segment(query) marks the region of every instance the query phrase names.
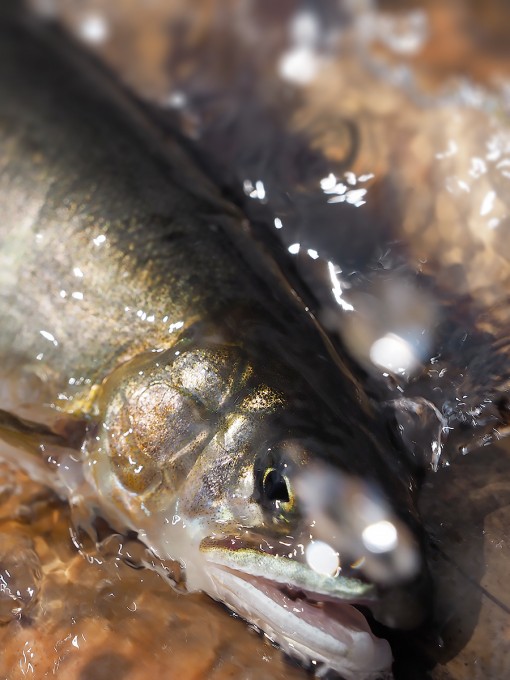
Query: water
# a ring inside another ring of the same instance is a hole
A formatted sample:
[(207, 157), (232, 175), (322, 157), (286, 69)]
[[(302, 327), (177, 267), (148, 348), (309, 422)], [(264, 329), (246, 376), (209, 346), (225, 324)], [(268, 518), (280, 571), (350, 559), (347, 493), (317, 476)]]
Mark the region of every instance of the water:
[(39, 559), (33, 548), (32, 540), (17, 534), (10, 535), (4, 532), (0, 557), (1, 570), (0, 575), (0, 622), (5, 623), (29, 615), (38, 595), (40, 578), (41, 579)]
[[(100, 552), (84, 537), (71, 536), (69, 510), (46, 490), (24, 476), (2, 465), (1, 474), (13, 480), (12, 493), (0, 502), (0, 580), (8, 566), (25, 593), (29, 578), (37, 582), (37, 591), (30, 602), (23, 602), (18, 613), (6, 622), (4, 602), (0, 594), (0, 636), (2, 647), (0, 662), (0, 677), (18, 680), (53, 676), (83, 680), (111, 677), (142, 679), (148, 677), (225, 678), (236, 677), (257, 678), (305, 678), (305, 672), (287, 665), (279, 651), (239, 620), (227, 614), (221, 606), (202, 595), (179, 595), (154, 571), (137, 567), (146, 554), (141, 544), (113, 535), (104, 538)], [(34, 547), (28, 554), (25, 541), (31, 541)], [(9, 548), (7, 565), (3, 551)]]
[[(430, 2), (424, 8), (396, 13), (389, 2), (382, 9), (371, 3), (324, 3), (320, 15), (290, 1), (273, 5), (237, 3), (227, 23), (217, 3), (205, 3), (197, 16), (183, 3), (153, 4), (141, 22), (134, 1), (108, 8), (92, 1), (78, 3), (55, 1), (51, 9), (149, 102), (157, 104), (157, 122), (180, 133), (209, 172), (250, 216), (255, 234), (271, 249), (305, 301), (339, 346), (346, 347), (376, 396), (394, 403), (409, 447), (419, 461), (441, 463), (504, 433), (499, 421), (507, 375), (509, 253), (506, 236), (509, 218), (507, 192), (510, 140), (507, 126), (509, 82), (504, 41), (488, 40), (502, 31), (494, 15), (508, 18), (503, 3), (476, 3), (462, 8)], [(19, 600), (27, 610), (0, 632), (6, 649), (4, 674), (10, 678), (54, 672), (62, 677), (94, 678), (114, 672), (130, 677), (147, 677), (149, 673), (198, 677), (304, 677), (304, 672), (287, 665), (278, 652), (203, 597), (176, 597), (157, 575), (128, 568), (120, 558), (102, 556), (89, 546), (80, 554), (68, 539), (66, 510), (50, 505), (36, 505), (33, 539), (43, 575), (39, 596)], [(504, 587), (507, 556), (508, 452), (491, 446), (427, 477), (421, 502), (437, 589), (435, 627), (397, 644), (397, 674), (402, 677), (503, 678), (508, 667), (509, 616)], [(39, 579), (35, 569), (19, 576), (24, 586)], [(468, 38), (464, 21), (478, 26)], [(22, 503), (14, 493), (10, 511)], [(51, 627), (40, 625), (43, 610)]]

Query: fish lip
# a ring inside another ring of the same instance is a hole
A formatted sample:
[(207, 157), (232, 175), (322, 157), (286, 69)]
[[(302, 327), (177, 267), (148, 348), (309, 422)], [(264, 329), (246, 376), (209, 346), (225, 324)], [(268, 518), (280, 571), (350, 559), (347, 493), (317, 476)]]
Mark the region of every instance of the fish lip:
[[(431, 599), (426, 579), (422, 587), (417, 589), (413, 583), (404, 582), (398, 586), (382, 587), (364, 580), (362, 572), (356, 572), (356, 578), (351, 580), (348, 574), (336, 589), (333, 582), (339, 577), (326, 578), (327, 587), (310, 587), (321, 585), (320, 580), (314, 583), (301, 576), (310, 570), (306, 566), (286, 557), (277, 547), (277, 540), (266, 541), (261, 534), (250, 533), (245, 536), (237, 534), (207, 537), (202, 540), (200, 546), (202, 554), (208, 564), (228, 570), (234, 575), (254, 580), (258, 578), (258, 584), (266, 583), (277, 589), (291, 600), (302, 593), (307, 603), (331, 607), (345, 605), (361, 607), (363, 616), (387, 628), (408, 630), (416, 628), (426, 617), (424, 605)], [(261, 561), (252, 552), (260, 553)], [(285, 570), (280, 568), (285, 560)], [(289, 575), (288, 566), (292, 569)], [(346, 584), (344, 589), (342, 583)]]
[(328, 604), (335, 605), (339, 607), (348, 606), (361, 606), (369, 608), (371, 600), (364, 598), (354, 598), (350, 599), (338, 597), (330, 594), (322, 593), (303, 588), (287, 583), (278, 581), (264, 576), (251, 574), (236, 568), (215, 563), (216, 567), (221, 569), (245, 580), (259, 584), (266, 584), (276, 589), (286, 597), (295, 602), (302, 601), (312, 606), (320, 607)]
[[(230, 569), (234, 572), (254, 578), (262, 578), (276, 586), (299, 590), (317, 602), (332, 602), (361, 604), (368, 607), (379, 599), (379, 593), (376, 585), (364, 579), (360, 573), (354, 577), (343, 574), (341, 578), (334, 576), (317, 576), (324, 581), (324, 588), (311, 589), (299, 578), (308, 573), (312, 573), (311, 569), (301, 561), (290, 558), (275, 547), (277, 542), (273, 538), (271, 545), (264, 537), (252, 535), (243, 538), (238, 535), (225, 535), (220, 537), (208, 537), (201, 540), (200, 549), (207, 562)], [(285, 564), (287, 570), (284, 578), (280, 578), (271, 567), (276, 562)], [(258, 556), (263, 561), (254, 568), (250, 561), (250, 554)], [(294, 573), (294, 581), (287, 576), (289, 567)], [(343, 582), (347, 588), (343, 589), (340, 587)], [(330, 590), (326, 589), (329, 584)], [(347, 591), (350, 586), (351, 592)]]
[[(286, 652), (300, 660), (317, 674), (322, 674), (330, 668), (338, 672), (347, 680), (374, 680), (382, 677), (392, 664), (391, 649), (387, 640), (380, 638), (373, 632), (367, 616), (356, 606), (364, 604), (356, 600), (347, 600), (339, 598), (324, 598), (321, 594), (307, 593), (263, 576), (248, 574), (238, 569), (211, 561), (209, 574), (216, 587), (216, 599), (220, 599), (231, 609), (260, 629)], [(259, 592), (266, 604), (262, 608), (251, 602), (246, 592), (246, 586)]]

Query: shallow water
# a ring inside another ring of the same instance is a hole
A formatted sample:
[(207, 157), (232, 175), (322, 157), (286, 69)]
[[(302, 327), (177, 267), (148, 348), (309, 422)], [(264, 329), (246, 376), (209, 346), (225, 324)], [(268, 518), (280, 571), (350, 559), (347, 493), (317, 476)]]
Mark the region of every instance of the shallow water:
[[(326, 3), (322, 21), (333, 27), (324, 46), (308, 45), (320, 62), (309, 80), (293, 76), (291, 55), (300, 32), (287, 30), (295, 3), (282, 3), (277, 19), (270, 7), (239, 4), (229, 23), (216, 2), (204, 3), (197, 19), (186, 3), (152, 4), (141, 22), (133, 0), (107, 8), (100, 1), (37, 3), (55, 13), (148, 101), (158, 104), (158, 121), (180, 130), (225, 189), (250, 214), (258, 234), (280, 257), (294, 281), (334, 338), (337, 333), (356, 359), (378, 382), (385, 366), (373, 361), (373, 344), (391, 334), (402, 338), (411, 358), (402, 372), (386, 366), (394, 383), (410, 396), (439, 393), (438, 404), (465, 393), (479, 400), (478, 385), (494, 399), (493, 386), (483, 382), (490, 372), (499, 392), (505, 391), (507, 356), (492, 351), (495, 336), (506, 349), (509, 269), (507, 241), (508, 79), (510, 74), (505, 41), (496, 39), (508, 17), (504, 3), (430, 3), (397, 16), (390, 2), (379, 12), (368, 2), (358, 11)], [(0, 672), (8, 678), (53, 675), (67, 678), (148, 677), (149, 673), (171, 677), (305, 677), (305, 673), (286, 662), (279, 651), (207, 598), (177, 596), (155, 573), (134, 570), (115, 557), (105, 558), (87, 545), (84, 558), (70, 540), (67, 511), (28, 480), (15, 476), (16, 491), (2, 495), (4, 541), (35, 563), (20, 573), (22, 617), (0, 627), (3, 650)], [(397, 678), (505, 678), (510, 667), (510, 605), (504, 584), (509, 559), (508, 524), (510, 453), (489, 446), (427, 477), (420, 502), (430, 541), (430, 565), (437, 584), (435, 626), (395, 642)], [(241, 36), (244, 46), (237, 63), (228, 61)], [(286, 84), (274, 67), (288, 56)], [(243, 70), (256, 50), (261, 58), (243, 79)], [(471, 363), (467, 382), (455, 378)], [(263, 30), (265, 50), (255, 49)], [(40, 594), (30, 596), (31, 577)], [(40, 579), (34, 553), (42, 566)]]
[(506, 678), (510, 665), (510, 602), (506, 580), (510, 555), (509, 519), (510, 515), (510, 445), (487, 447), (461, 459), (456, 464), (427, 475), (419, 505), (429, 538), (428, 549), (429, 563), (435, 585), (433, 625), (426, 631), (414, 634), (411, 639), (400, 642), (401, 657), (397, 657), (397, 677), (433, 678), (438, 680), (475, 679), (489, 678), (495, 680)]
[[(115, 536), (106, 539), (100, 553), (90, 543), (80, 544), (70, 533), (71, 522), (67, 508), (45, 489), (3, 464), (1, 468), (0, 515), (0, 677), (10, 679), (57, 677), (72, 680), (98, 680), (111, 677), (133, 680), (151, 677), (208, 678), (304, 678), (307, 674), (286, 662), (280, 652), (261, 636), (207, 597), (200, 595), (179, 595), (155, 572), (126, 565), (125, 556), (130, 555), (132, 564), (145, 557), (143, 545)], [(35, 591), (33, 598), (14, 599), (10, 594), (19, 589), (23, 596), (29, 587)], [(36, 569), (27, 570), (27, 551)]]
[[(81, 680), (111, 676), (132, 680), (155, 676), (197, 678), (304, 678), (309, 676), (289, 661), (265, 639), (204, 595), (177, 595), (157, 572), (135, 568), (147, 555), (140, 543), (114, 535), (104, 537), (101, 552), (71, 534), (69, 511), (53, 495), (18, 472), (2, 465), (2, 488), (0, 494), (0, 582), (8, 586), (0, 589), (0, 676), (11, 679), (55, 677)], [(462, 459), (457, 465), (430, 474), (422, 493), (421, 508), (430, 539), (429, 560), (436, 587), (435, 625), (422, 631), (392, 640), (396, 658), (395, 677), (433, 680), (503, 679), (510, 663), (510, 602), (507, 585), (507, 568), (510, 558), (510, 447), (489, 447)], [(5, 594), (14, 585), (22, 593), (22, 602)], [(25, 597), (29, 589), (34, 589), (34, 597)]]
[[(436, 623), (442, 649), (435, 649), (433, 656), (441, 661), (451, 678), (505, 678), (510, 667), (510, 599), (507, 584), (508, 566), (510, 562), (510, 448), (507, 442), (505, 446), (488, 447), (459, 460), (457, 464), (429, 477), (422, 492), (421, 507), (427, 530), (431, 538), (430, 563), (436, 586)], [(440, 666), (435, 673), (442, 678)]]

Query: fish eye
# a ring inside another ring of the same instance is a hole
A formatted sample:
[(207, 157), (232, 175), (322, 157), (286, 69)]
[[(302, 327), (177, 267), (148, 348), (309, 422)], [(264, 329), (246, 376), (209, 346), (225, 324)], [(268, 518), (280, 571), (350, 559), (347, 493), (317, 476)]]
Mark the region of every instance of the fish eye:
[(263, 487), (266, 499), (271, 501), (290, 502), (290, 497), (288, 485), (288, 481), (285, 476), (284, 476), (274, 468), (268, 468), (265, 472), (263, 479)]
[(269, 503), (272, 507), (283, 511), (287, 513), (293, 509), (294, 505), (294, 497), (290, 487), (290, 483), (287, 477), (274, 467), (270, 467), (265, 470), (262, 480), (262, 489), (264, 500)]

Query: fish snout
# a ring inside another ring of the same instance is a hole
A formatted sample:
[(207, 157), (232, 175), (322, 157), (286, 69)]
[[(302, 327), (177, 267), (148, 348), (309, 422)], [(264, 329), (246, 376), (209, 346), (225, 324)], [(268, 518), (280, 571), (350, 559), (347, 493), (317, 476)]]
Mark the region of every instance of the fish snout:
[(351, 567), (362, 572), (364, 577), (382, 589), (388, 589), (418, 578), (423, 565), (423, 560), (420, 539), (414, 528), (399, 516), (375, 486), (360, 478), (333, 468), (323, 463), (311, 465), (296, 479), (295, 486), (302, 505), (304, 515), (312, 525), (315, 537), (330, 544), (339, 554), (344, 565), (352, 562)]

